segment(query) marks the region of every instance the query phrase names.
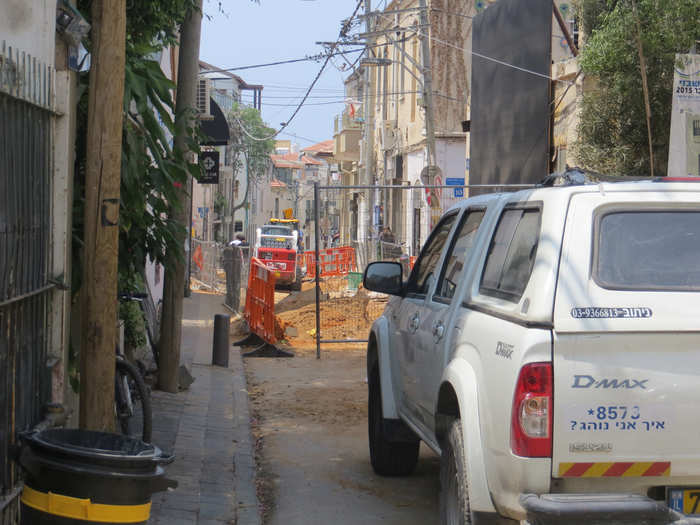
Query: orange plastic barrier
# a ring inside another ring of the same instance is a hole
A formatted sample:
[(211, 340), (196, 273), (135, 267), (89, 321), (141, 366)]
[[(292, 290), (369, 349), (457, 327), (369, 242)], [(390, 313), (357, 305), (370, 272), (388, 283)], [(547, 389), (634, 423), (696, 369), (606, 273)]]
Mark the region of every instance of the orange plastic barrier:
[(306, 268), (306, 276), (310, 278), (315, 278), (316, 271), (315, 270), (315, 252), (311, 251), (306, 251), (303, 255)]
[(308, 251), (304, 253), (307, 270), (307, 277), (315, 278), (316, 273), (316, 267), (320, 267), (320, 277), (343, 276), (348, 275), (349, 272), (356, 271), (357, 266), (355, 248), (348, 246), (333, 248), (319, 251), (320, 263), (316, 264), (314, 251)]
[(276, 276), (257, 258), (252, 258), (250, 268), (244, 315), (251, 331), (270, 344), (274, 344), (278, 341), (275, 335), (274, 294)]

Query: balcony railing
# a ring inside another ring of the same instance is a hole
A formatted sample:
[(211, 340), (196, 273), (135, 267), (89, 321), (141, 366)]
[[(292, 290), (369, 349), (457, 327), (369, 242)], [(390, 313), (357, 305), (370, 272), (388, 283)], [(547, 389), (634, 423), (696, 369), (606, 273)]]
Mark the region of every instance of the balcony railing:
[(355, 117), (350, 116), (349, 110), (345, 110), (342, 114), (336, 116), (335, 119), (334, 130), (334, 134), (338, 134), (345, 130), (354, 130), (361, 129), (362, 124), (358, 117), (357, 113), (355, 113)]

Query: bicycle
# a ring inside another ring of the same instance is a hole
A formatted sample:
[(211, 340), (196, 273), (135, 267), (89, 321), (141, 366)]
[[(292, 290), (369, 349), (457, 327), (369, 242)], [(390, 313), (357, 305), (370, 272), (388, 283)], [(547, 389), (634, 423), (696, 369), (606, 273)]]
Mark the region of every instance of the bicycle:
[[(152, 411), (150, 395), (139, 368), (127, 360), (123, 354), (118, 344), (116, 350), (115, 393), (115, 423), (116, 429), (125, 435), (150, 443), (152, 435)], [(118, 300), (142, 300), (146, 294), (135, 294), (119, 293)]]

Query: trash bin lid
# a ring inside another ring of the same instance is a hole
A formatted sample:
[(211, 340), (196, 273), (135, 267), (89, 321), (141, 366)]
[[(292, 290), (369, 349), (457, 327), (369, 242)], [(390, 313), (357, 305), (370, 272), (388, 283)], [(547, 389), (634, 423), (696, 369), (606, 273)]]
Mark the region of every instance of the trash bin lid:
[(29, 446), (35, 449), (40, 449), (44, 452), (89, 459), (108, 459), (112, 461), (136, 461), (145, 460), (150, 462), (160, 457), (162, 453), (158, 447), (137, 439), (114, 433), (77, 429), (50, 429), (39, 432), (27, 434), (23, 436)]

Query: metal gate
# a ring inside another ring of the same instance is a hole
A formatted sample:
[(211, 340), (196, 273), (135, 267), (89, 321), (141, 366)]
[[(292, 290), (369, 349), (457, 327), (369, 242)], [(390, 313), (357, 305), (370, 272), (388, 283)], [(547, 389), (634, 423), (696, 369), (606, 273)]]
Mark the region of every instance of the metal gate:
[(50, 290), (53, 286), (49, 281), (51, 238), (52, 144), (53, 113), (52, 108), (52, 69), (3, 43), (0, 52), (0, 525), (8, 525), (17, 521), (20, 484), (17, 468), (11, 460), (11, 452), (18, 432), (32, 427), (41, 420), (43, 407), (50, 395), (50, 372), (47, 361), (47, 314)]
[[(480, 193), (494, 191), (516, 191), (533, 185), (446, 185), (322, 186), (315, 184), (314, 192), (313, 238), (305, 253), (307, 276), (316, 279), (316, 351), (319, 358), (322, 344), (366, 344), (371, 324), (381, 315), (388, 300), (386, 295), (364, 290), (361, 285), (363, 271), (370, 262), (384, 260), (400, 262), (404, 269), (404, 279), (408, 276), (419, 253), (430, 232), (440, 216), (452, 206), (465, 198), (465, 188), (478, 189)], [(328, 203), (340, 203), (333, 206)]]

